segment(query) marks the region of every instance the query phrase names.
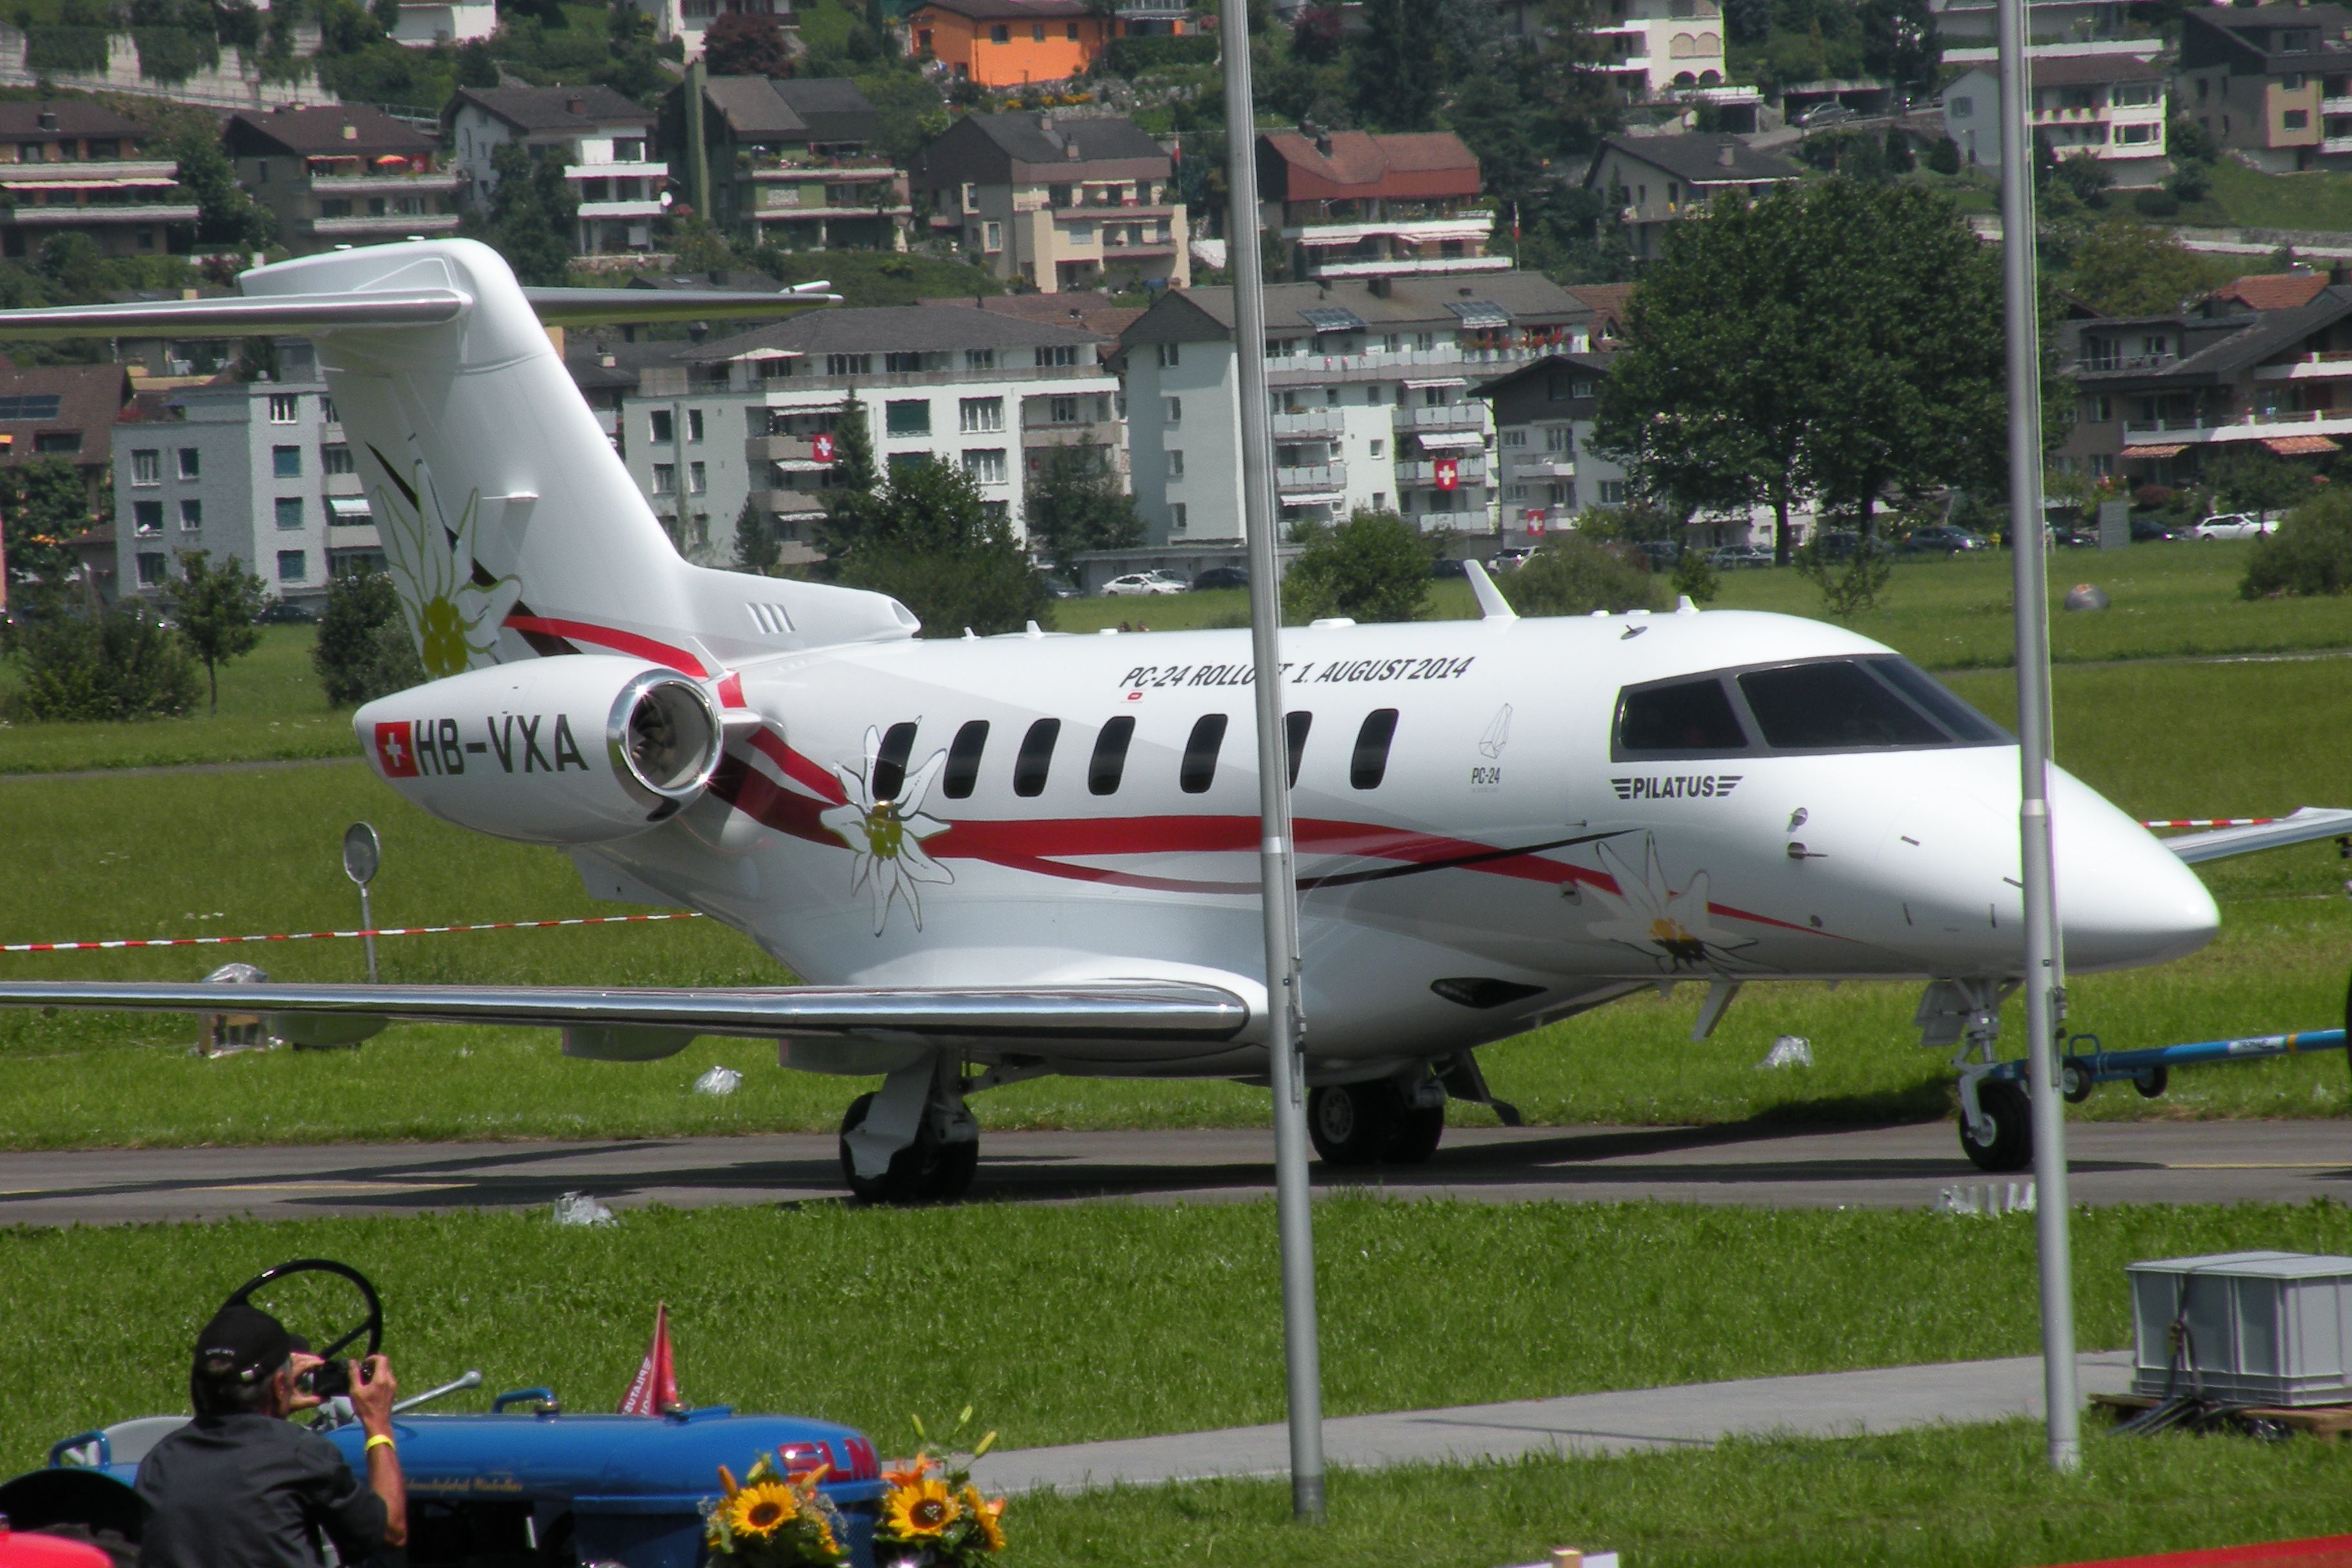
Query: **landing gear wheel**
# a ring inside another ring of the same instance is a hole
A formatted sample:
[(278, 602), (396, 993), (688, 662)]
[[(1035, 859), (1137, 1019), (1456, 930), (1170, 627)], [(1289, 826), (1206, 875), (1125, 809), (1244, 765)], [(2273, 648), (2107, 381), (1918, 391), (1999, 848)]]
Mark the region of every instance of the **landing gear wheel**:
[(886, 1171), (878, 1177), (863, 1176), (856, 1169), (848, 1137), (866, 1121), (876, 1096), (869, 1092), (850, 1102), (840, 1127), (839, 1159), (845, 1182), (856, 1197), (865, 1203), (898, 1205), (952, 1201), (961, 1196), (971, 1184), (977, 1170), (978, 1142), (943, 1143), (932, 1130), (927, 1114), (913, 1143), (893, 1155)]
[(1408, 1104), (1402, 1109), (1397, 1129), (1382, 1156), (1384, 1163), (1402, 1164), (1420, 1164), (1430, 1159), (1440, 1144), (1445, 1126), (1444, 1103), (1441, 1101), (1426, 1108)]
[(2032, 1142), (2030, 1106), (2026, 1094), (2015, 1083), (1989, 1079), (1979, 1081), (1977, 1095), (1980, 1108), (1992, 1125), (1990, 1141), (1981, 1142), (1964, 1112), (1958, 1131), (1963, 1151), (1978, 1168), (1992, 1174), (2021, 1171), (2032, 1163)]
[(1374, 1164), (1383, 1159), (1398, 1136), (1407, 1110), (1402, 1095), (1392, 1082), (1380, 1081), (1320, 1087), (1310, 1091), (1307, 1108), (1309, 1136), (1321, 1161), (1333, 1167), (1360, 1167)]

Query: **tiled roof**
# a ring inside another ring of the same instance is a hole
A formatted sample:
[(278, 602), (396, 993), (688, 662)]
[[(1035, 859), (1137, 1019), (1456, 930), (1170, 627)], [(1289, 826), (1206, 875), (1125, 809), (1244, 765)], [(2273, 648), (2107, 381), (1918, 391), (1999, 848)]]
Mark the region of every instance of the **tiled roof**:
[(728, 338), (684, 349), (674, 355), (676, 362), (709, 363), (738, 358), (763, 350), (797, 352), (803, 354), (918, 353), (971, 349), (1094, 345), (1096, 334), (1072, 326), (1026, 320), (1011, 314), (957, 305), (915, 305), (820, 310)]
[(2326, 274), (2314, 271), (2255, 275), (2238, 278), (2216, 291), (2215, 299), (2236, 301), (2258, 311), (2297, 308), (2307, 304), (2330, 284)]
[(1360, 132), (1336, 132), (1315, 140), (1297, 131), (1261, 134), (1259, 145), (1279, 161), (1289, 200), (1324, 200), (1384, 196), (1404, 199), (1449, 195), (1475, 195), (1479, 188), (1479, 164), (1468, 147), (1452, 132), (1386, 135)]
[(146, 136), (146, 128), (98, 104), (74, 100), (49, 101), (16, 101), (0, 103), (0, 141), (34, 141), (69, 137), (136, 138)]
[(881, 132), (880, 116), (869, 100), (847, 79), (775, 79), (758, 76), (710, 77), (705, 87), (706, 101), (723, 116), (730, 132), (740, 139), (802, 137), (821, 142), (866, 142), (877, 139)]
[(1037, 293), (978, 296), (971, 299), (934, 299), (919, 301), (923, 304), (982, 310), (1087, 331), (1106, 342), (1116, 341), (1128, 326), (1143, 314), (1143, 308), (1114, 304), (1111, 296), (1097, 290), (1066, 290), (1051, 295)]
[(1089, 15), (1088, 8), (1078, 0), (925, 0), (915, 10), (938, 9), (974, 20), (988, 21), (1015, 21), (1077, 18)]
[(377, 110), (360, 105), (240, 112), (230, 117), (226, 137), (231, 153), (257, 154), (282, 153), (299, 156), (327, 156), (432, 153), (436, 141)]
[[(1077, 117), (1053, 120), (1050, 133), (1035, 113), (1015, 113), (971, 116), (964, 121), (1017, 162), (1036, 164), (1078, 162), (1168, 158), (1159, 143), (1129, 120), (1114, 117)], [(1074, 146), (1077, 151), (1074, 159), (1067, 151)]]
[(1586, 284), (1568, 286), (1565, 292), (1592, 310), (1595, 336), (1612, 335), (1620, 331), (1628, 313), (1635, 284)]
[[(2097, 55), (2035, 58), (2030, 61), (2034, 87), (2093, 85), (2131, 81), (2165, 80), (2168, 74), (2147, 60), (2130, 55), (2116, 53)], [(1997, 68), (1987, 66), (1988, 74), (1997, 74)]]
[[(1365, 281), (1274, 284), (1265, 288), (1265, 322), (1270, 332), (1312, 329), (1305, 310), (1345, 307), (1374, 329), (1413, 326), (1458, 331), (1463, 323), (1452, 306), (1475, 300), (1501, 307), (1517, 321), (1562, 324), (1588, 320), (1591, 311), (1556, 283), (1537, 272), (1504, 272), (1478, 275), (1466, 283), (1451, 278), (1392, 279), (1381, 294)], [(1231, 288), (1198, 288), (1167, 293), (1124, 335), (1123, 343), (1199, 341), (1232, 335), (1234, 300)]]
[[(128, 373), (121, 364), (29, 366), (0, 372), (0, 400), (56, 398), (56, 412), (27, 418), (0, 418), (0, 435), (11, 437), (0, 449), (0, 461), (14, 466), (37, 458), (35, 437), (45, 432), (78, 431), (82, 438), (79, 452), (54, 454), (82, 467), (110, 462), (110, 432), (130, 395)], [(1, 400), (0, 412), (16, 414), (24, 405)]]
[(1796, 178), (1801, 172), (1795, 163), (1774, 153), (1758, 152), (1736, 135), (1694, 132), (1684, 134), (1608, 138), (1602, 147), (1653, 165), (1695, 184), (1754, 182)]
[(609, 126), (650, 124), (656, 116), (606, 86), (584, 87), (516, 87), (459, 89), (445, 114), (453, 113), (458, 105), (469, 102), (530, 133), (584, 132)]

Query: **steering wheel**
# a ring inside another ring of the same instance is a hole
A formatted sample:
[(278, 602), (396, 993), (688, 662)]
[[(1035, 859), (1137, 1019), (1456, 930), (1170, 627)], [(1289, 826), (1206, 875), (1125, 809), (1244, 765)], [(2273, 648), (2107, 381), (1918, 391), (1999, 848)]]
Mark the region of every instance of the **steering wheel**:
[(363, 1360), (379, 1352), (383, 1337), (383, 1310), (378, 1293), (370, 1280), (354, 1268), (337, 1260), (304, 1258), (273, 1266), (238, 1288), (226, 1298), (222, 1306), (249, 1305), (252, 1294), (264, 1286), (296, 1274), (316, 1272), (338, 1276), (355, 1286), (365, 1304), (365, 1317), (356, 1325), (322, 1346), (314, 1346), (311, 1352), (331, 1364), (345, 1358), (343, 1352), (364, 1337), (364, 1347), (354, 1359)]

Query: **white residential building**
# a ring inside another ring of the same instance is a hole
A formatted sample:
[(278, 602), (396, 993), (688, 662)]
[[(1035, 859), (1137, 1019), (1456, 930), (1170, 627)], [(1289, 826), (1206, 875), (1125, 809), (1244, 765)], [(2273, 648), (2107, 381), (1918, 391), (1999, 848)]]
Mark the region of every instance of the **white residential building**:
[(1610, 0), (1607, 15), (1597, 19), (1590, 32), (1604, 56), (1597, 68), (1610, 76), (1631, 100), (1639, 102), (1668, 99), (1675, 89), (1714, 88), (1725, 83), (1725, 20), (1717, 0)]
[(813, 528), (836, 473), (831, 444), (854, 397), (863, 411), (877, 469), (930, 458), (958, 466), (975, 480), (985, 503), (1023, 535), (1026, 489), (1054, 447), (1092, 446), (1118, 470), (1127, 443), (1118, 381), (1101, 363), (1102, 340), (1091, 331), (964, 306), (914, 306), (822, 311), (677, 353), (667, 365), (646, 368), (619, 409), (619, 440), (629, 469), (688, 560), (720, 566), (733, 562), (737, 519), (746, 500), (776, 528), (787, 563), (813, 560)]
[[(2034, 47), (2029, 53), (2032, 100), (2029, 108), (2029, 125), (2061, 157), (2091, 157), (2105, 163), (2120, 185), (2152, 185), (2168, 174), (2166, 74), (2140, 53), (2122, 47), (2063, 46)], [(1997, 169), (2000, 161), (2000, 127), (2004, 121), (1997, 62), (1977, 61), (1947, 86), (1943, 97), (1946, 131), (1958, 147), (1963, 163)]]
[(468, 4), (462, 0), (401, 0), (394, 41), (412, 47), (428, 47), (437, 44), (457, 44), (488, 37), (497, 28), (496, 5), (490, 3)]
[(656, 43), (678, 40), (686, 61), (699, 59), (704, 53), (704, 34), (720, 16), (735, 13), (773, 16), (788, 32), (789, 42), (796, 26), (793, 0), (627, 0), (634, 10), (653, 19)]
[[(1491, 408), (1468, 392), (1472, 383), (1511, 371), (1549, 352), (1585, 350), (1591, 310), (1539, 274), (1511, 272), (1476, 277), (1273, 285), (1266, 289), (1266, 350), (1278, 500), (1284, 522), (1328, 522), (1359, 510), (1394, 510), (1425, 529), (1491, 533), (1499, 526)], [(1240, 536), (1242, 517), (1239, 400), (1231, 289), (1203, 289), (1167, 293), (1121, 335), (1119, 361), (1129, 399), (1129, 458), (1137, 500), (1156, 545), (1227, 542)]]
[(510, 142), (564, 159), (564, 176), (580, 200), (572, 248), (583, 255), (651, 249), (653, 223), (666, 209), (667, 163), (654, 157), (656, 115), (606, 87), (461, 89), (443, 110), (444, 134), (453, 150), (452, 166), (461, 178), (460, 199), (478, 212), (486, 209), (499, 180), (492, 163), (497, 150)]

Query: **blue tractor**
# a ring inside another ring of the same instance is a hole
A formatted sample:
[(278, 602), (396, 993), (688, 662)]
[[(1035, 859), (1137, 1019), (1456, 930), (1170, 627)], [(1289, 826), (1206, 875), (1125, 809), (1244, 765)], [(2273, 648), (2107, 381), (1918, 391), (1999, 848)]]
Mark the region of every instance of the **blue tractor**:
[[(550, 1387), (532, 1387), (498, 1394), (488, 1415), (418, 1415), (417, 1406), (483, 1383), (475, 1372), (395, 1405), (395, 1430), (409, 1496), (409, 1568), (697, 1568), (703, 1556), (704, 1513), (719, 1500), (720, 1466), (741, 1477), (762, 1453), (795, 1478), (823, 1468), (820, 1489), (840, 1513), (851, 1564), (872, 1568), (874, 1530), (887, 1489), (871, 1441), (850, 1427), (795, 1416), (741, 1415), (724, 1405), (644, 1415), (567, 1412)], [(73, 1435), (51, 1446), (47, 1467), (0, 1485), (0, 1512), (19, 1531), (41, 1531), (93, 1542), (126, 1565), (135, 1555), (143, 1509), (132, 1489), (141, 1458), (189, 1416), (155, 1415)], [(266, 1271), (228, 1298), (237, 1303), (293, 1275), (337, 1276), (355, 1288), (366, 1311), (355, 1328), (322, 1342), (321, 1355), (364, 1357), (381, 1350), (383, 1317), (375, 1287), (356, 1270), (331, 1259), (298, 1259)], [(329, 1399), (312, 1423), (363, 1476), (362, 1433), (343, 1400)]]

